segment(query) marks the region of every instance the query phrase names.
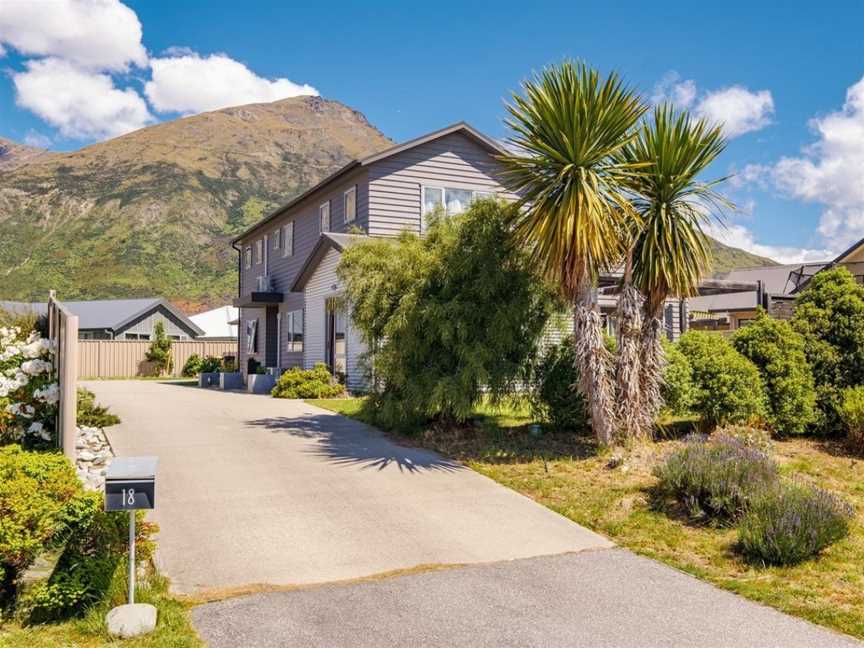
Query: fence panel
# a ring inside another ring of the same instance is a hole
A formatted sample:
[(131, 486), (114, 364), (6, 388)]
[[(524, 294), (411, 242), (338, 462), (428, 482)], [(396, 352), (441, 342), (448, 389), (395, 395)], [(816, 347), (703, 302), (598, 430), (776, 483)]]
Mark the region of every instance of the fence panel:
[[(146, 360), (146, 353), (150, 345), (150, 341), (104, 340), (78, 340), (78, 346), (80, 359), (78, 365), (78, 378), (126, 378), (155, 375), (152, 364)], [(179, 376), (186, 361), (195, 352), (201, 357), (212, 356), (221, 358), (227, 355), (237, 357), (237, 342), (232, 340), (184, 340), (172, 342), (171, 350), (173, 361), (173, 376)]]

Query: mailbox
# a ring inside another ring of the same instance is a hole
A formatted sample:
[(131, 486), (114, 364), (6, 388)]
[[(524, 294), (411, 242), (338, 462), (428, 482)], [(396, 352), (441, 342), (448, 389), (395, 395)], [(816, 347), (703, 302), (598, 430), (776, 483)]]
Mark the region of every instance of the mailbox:
[(107, 471), (105, 483), (105, 511), (113, 511), (151, 509), (155, 508), (155, 477), (158, 458), (151, 456), (142, 457), (118, 457), (113, 459)]

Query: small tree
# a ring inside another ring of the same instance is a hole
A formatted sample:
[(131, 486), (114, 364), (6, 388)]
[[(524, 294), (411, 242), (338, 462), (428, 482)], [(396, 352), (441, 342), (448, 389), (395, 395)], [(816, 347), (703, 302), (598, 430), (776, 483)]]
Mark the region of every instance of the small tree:
[(787, 322), (769, 317), (763, 310), (752, 324), (738, 330), (732, 338), (735, 348), (757, 366), (766, 389), (768, 421), (775, 432), (782, 434), (802, 434), (817, 419), (816, 396), (812, 372), (804, 352), (804, 339)]
[(171, 372), (173, 364), (171, 352), (172, 341), (165, 333), (164, 325), (162, 321), (158, 321), (154, 326), (150, 347), (146, 353), (146, 359), (153, 363), (159, 375), (164, 375)]
[(337, 273), (344, 284), (351, 317), (370, 349), (375, 349), (371, 366), (384, 387), (372, 400), (383, 423), (400, 427), (429, 417), (464, 422), (484, 395), (496, 401), (515, 391), (524, 377), (524, 370), (535, 352), (541, 331), (558, 302), (533, 271), (524, 252), (512, 239), (508, 221), (510, 207), (492, 200), (476, 201), (464, 215), (451, 218), (432, 217), (426, 239), (407, 233), (396, 241), (374, 240), (360, 243), (344, 251)]
[(864, 286), (859, 285), (846, 268), (839, 267), (816, 274), (796, 299), (795, 312), (791, 322), (793, 328), (803, 336), (805, 354), (811, 365), (816, 385), (818, 406), (823, 416), (820, 425), (825, 432), (835, 433), (841, 431), (843, 427), (837, 413), (841, 400), (841, 393), (844, 388), (864, 383)]

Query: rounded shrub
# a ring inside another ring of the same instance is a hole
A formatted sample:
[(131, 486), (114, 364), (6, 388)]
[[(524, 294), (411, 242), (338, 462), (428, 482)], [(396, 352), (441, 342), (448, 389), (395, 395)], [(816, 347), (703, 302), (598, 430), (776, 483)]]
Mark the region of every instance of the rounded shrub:
[(721, 335), (700, 331), (690, 331), (682, 336), (677, 343), (677, 347), (690, 363), (692, 369), (694, 389), (692, 410), (702, 416), (703, 423), (710, 427), (732, 423), (742, 423), (763, 418), (765, 414), (765, 397), (761, 378), (757, 367), (734, 348), (729, 340)]
[(79, 426), (103, 428), (115, 425), (120, 423), (120, 418), (109, 410), (109, 408), (96, 402), (96, 398), (94, 393), (88, 389), (80, 387), (77, 390), (77, 425)]
[(674, 415), (683, 415), (691, 412), (695, 401), (695, 386), (693, 380), (693, 369), (687, 357), (681, 352), (677, 346), (664, 341), (664, 350), (666, 358), (666, 364), (663, 375), (663, 382), (661, 388), (665, 411)]
[(847, 502), (820, 488), (793, 483), (780, 485), (768, 491), (752, 502), (739, 527), (739, 544), (742, 551), (750, 558), (774, 565), (788, 565), (800, 562), (817, 554), (823, 549), (846, 536), (854, 511)]
[(789, 322), (772, 318), (761, 311), (755, 322), (736, 331), (732, 338), (735, 348), (757, 366), (766, 392), (766, 417), (771, 429), (780, 434), (802, 434), (819, 419), (816, 403), (816, 393), (812, 371), (805, 354), (803, 337), (793, 329)]
[(332, 398), (340, 396), (344, 393), (344, 388), (330, 373), (325, 364), (317, 363), (312, 370), (304, 370), (298, 367), (290, 368), (282, 374), (271, 392), (272, 396), (279, 398), (297, 399), (316, 398)]
[(662, 499), (672, 499), (684, 506), (693, 518), (703, 517), (724, 522), (735, 520), (746, 510), (752, 500), (777, 483), (778, 469), (775, 463), (764, 453), (749, 446), (736, 438), (719, 435), (710, 438), (700, 435), (692, 435), (686, 439), (683, 447), (671, 454), (652, 471), (658, 480), (656, 491)]
[(549, 347), (534, 368), (534, 379), (530, 396), (531, 413), (535, 418), (549, 424), (554, 430), (563, 431), (584, 432), (590, 430), (590, 423), (582, 396), (577, 389), (579, 374), (575, 366), (575, 354), (571, 337), (556, 345)]
[(0, 583), (0, 599), (4, 590), (8, 597), (9, 587), (19, 573), (25, 569), (43, 552), (60, 544), (86, 513), (88, 507), (82, 506), (84, 491), (73, 467), (66, 457), (59, 453), (29, 452), (16, 445), (0, 447), (0, 571), (5, 582)]
[(200, 355), (196, 353), (192, 353), (188, 358), (183, 367), (181, 372), (184, 377), (193, 377), (201, 373), (203, 361)]
[(840, 418), (847, 430), (847, 438), (850, 445), (859, 452), (864, 451), (864, 386), (856, 386), (843, 390), (838, 411)]

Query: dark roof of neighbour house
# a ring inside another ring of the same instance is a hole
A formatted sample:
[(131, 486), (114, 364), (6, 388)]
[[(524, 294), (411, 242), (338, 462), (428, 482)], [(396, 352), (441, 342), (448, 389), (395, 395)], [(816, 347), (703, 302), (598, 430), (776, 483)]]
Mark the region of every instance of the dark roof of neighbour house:
[(851, 254), (864, 246), (864, 239), (860, 239), (852, 245), (842, 252), (829, 262), (822, 264), (820, 268), (816, 271), (811, 273), (802, 280), (792, 292), (796, 293), (805, 288), (811, 278), (819, 271), (832, 268), (841, 263)]
[[(740, 282), (762, 282), (765, 293), (779, 296), (792, 294), (800, 283), (801, 277), (810, 277), (828, 264), (826, 262), (802, 264), (803, 263), (741, 268), (717, 275), (718, 280)], [(757, 305), (756, 290), (694, 297), (688, 301), (688, 308), (693, 311), (718, 312), (755, 309)]]
[(333, 249), (339, 252), (363, 240), (368, 240), (368, 236), (361, 234), (348, 234), (328, 232), (321, 234), (315, 246), (303, 265), (291, 287), (292, 292), (302, 291), (306, 284), (313, 275), (315, 270), (328, 251)]
[(320, 182), (269, 214), (237, 236), (231, 242), (235, 244), (245, 238), (251, 233), (281, 215), (307, 198), (354, 169), (366, 166), (405, 151), (456, 132), (461, 132), (496, 154), (506, 154), (511, 153), (503, 145), (462, 121), (441, 129), (384, 150), (361, 159), (356, 159), (348, 163)]
[[(203, 335), (204, 331), (188, 319), (186, 315), (166, 300), (161, 298), (137, 299), (68, 301), (61, 302), (79, 318), (79, 329), (90, 329), (118, 331), (161, 306), (173, 315), (186, 327), (197, 335)], [(35, 312), (42, 314), (47, 313), (47, 303), (6, 302), (2, 300), (0, 307), (15, 312)]]

